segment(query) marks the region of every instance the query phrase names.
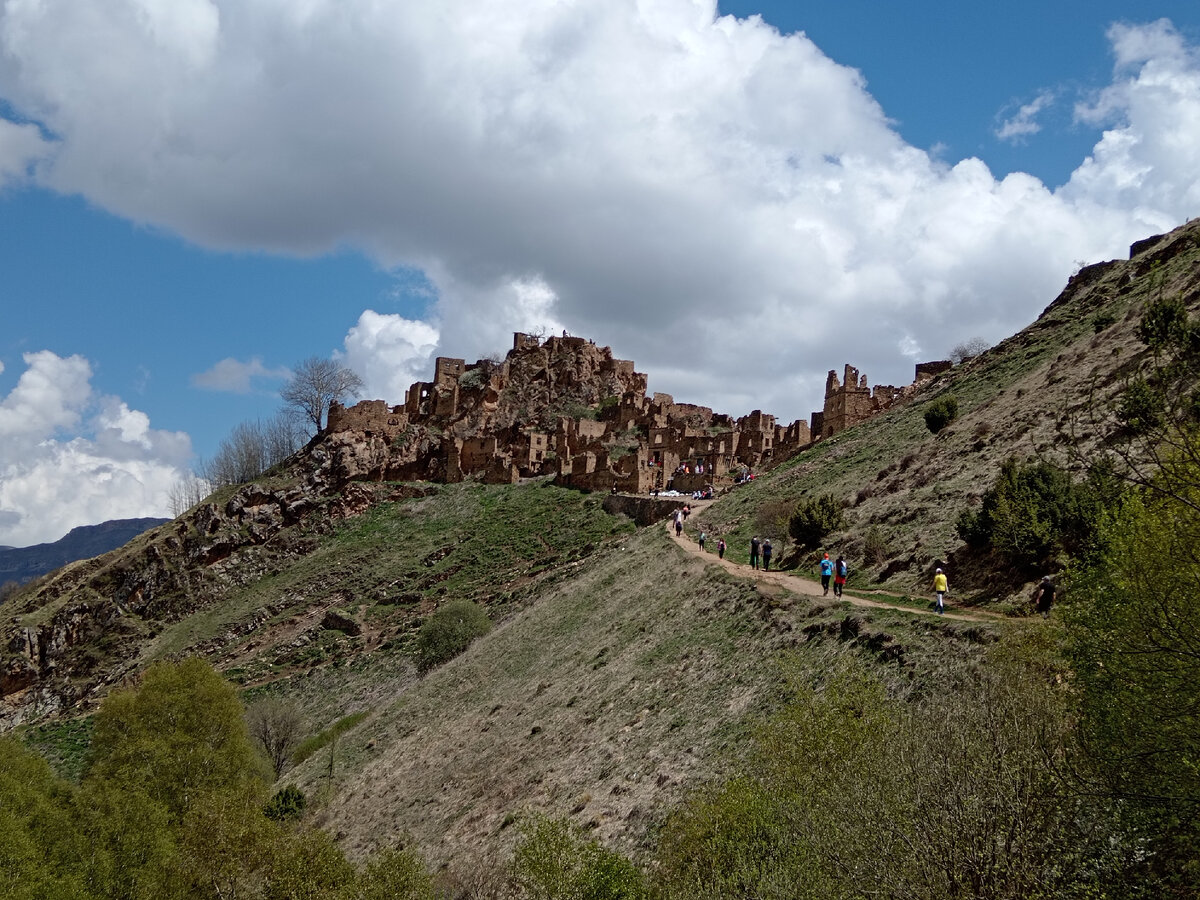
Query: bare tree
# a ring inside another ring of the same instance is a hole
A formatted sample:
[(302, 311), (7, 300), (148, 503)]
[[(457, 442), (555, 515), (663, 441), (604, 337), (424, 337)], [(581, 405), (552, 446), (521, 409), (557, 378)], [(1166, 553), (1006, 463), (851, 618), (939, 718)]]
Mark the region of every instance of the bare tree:
[(987, 340), (981, 337), (973, 337), (954, 346), (950, 352), (949, 359), (955, 366), (978, 356), (989, 349), (991, 345)]
[(268, 467), (281, 463), (303, 446), (307, 438), (303, 427), (297, 422), (295, 414), (288, 410), (282, 410), (262, 426), (262, 438), (268, 462)]
[(199, 503), (211, 492), (213, 487), (207, 480), (192, 473), (188, 473), (171, 488), (168, 495), (172, 517), (178, 517)]
[(251, 737), (260, 744), (273, 768), (277, 779), (287, 767), (292, 753), (298, 745), (303, 734), (303, 721), (299, 709), (292, 703), (276, 698), (265, 698), (250, 705), (246, 712), (247, 729)]
[(318, 432), (322, 429), (326, 412), (331, 402), (342, 399), (346, 395), (357, 396), (364, 386), (360, 377), (352, 371), (333, 360), (311, 357), (298, 364), (291, 380), (281, 389), (281, 396), (289, 408), (295, 410), (305, 421), (313, 424)]
[(241, 484), (252, 480), (290, 456), (304, 443), (305, 435), (289, 412), (281, 411), (264, 423), (260, 420), (238, 424), (220, 444), (214, 456), (199, 466), (201, 477), (210, 490), (229, 485)]

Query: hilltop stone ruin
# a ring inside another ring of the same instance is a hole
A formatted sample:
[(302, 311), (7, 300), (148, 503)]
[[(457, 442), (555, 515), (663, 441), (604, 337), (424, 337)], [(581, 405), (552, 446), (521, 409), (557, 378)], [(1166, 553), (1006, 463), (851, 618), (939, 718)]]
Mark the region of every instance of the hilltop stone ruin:
[(511, 483), (525, 477), (553, 475), (559, 483), (581, 489), (641, 493), (672, 488), (689, 492), (780, 462), (793, 453), (906, 401), (923, 381), (950, 367), (946, 362), (918, 364), (913, 385), (868, 387), (866, 376), (847, 364), (840, 382), (834, 370), (828, 373), (823, 410), (784, 426), (759, 409), (737, 419), (707, 407), (677, 402), (668, 393), (647, 394), (647, 375), (635, 371), (634, 362), (614, 358), (611, 349), (577, 336), (538, 338), (518, 332), (505, 359), (483, 359), (468, 366), (463, 359), (438, 357), (432, 381), (412, 384), (402, 405), (389, 406), (384, 400), (363, 401), (349, 408), (333, 403), (322, 442), (334, 480), (426, 480), (456, 482), (473, 477), (489, 483)]

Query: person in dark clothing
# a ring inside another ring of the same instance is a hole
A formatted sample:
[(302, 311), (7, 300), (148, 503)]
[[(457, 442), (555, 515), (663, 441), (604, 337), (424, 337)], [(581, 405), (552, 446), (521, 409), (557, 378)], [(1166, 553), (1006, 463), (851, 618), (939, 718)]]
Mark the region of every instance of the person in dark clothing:
[(1036, 611), (1040, 613), (1044, 619), (1048, 619), (1050, 610), (1055, 598), (1055, 587), (1047, 574), (1039, 584), (1034, 593), (1034, 599)]
[(764, 571), (769, 571), (773, 550), (771, 543), (769, 539), (765, 539), (761, 548), (763, 567)]
[(758, 568), (759, 561), (760, 543), (759, 539), (755, 535), (750, 542), (750, 563), (754, 569)]
[(723, 559), (726, 548), (726, 542), (722, 539), (718, 539), (717, 545), (718, 555), (720, 559)]

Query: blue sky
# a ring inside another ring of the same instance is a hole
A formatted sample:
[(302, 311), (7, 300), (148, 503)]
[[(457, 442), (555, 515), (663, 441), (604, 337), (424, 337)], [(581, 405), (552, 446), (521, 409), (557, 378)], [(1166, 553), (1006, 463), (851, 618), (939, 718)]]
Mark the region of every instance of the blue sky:
[(942, 357), (955, 342), (980, 335), (994, 342), (1034, 319), (1079, 264), (1120, 255), (1130, 241), (1185, 221), (1200, 203), (1200, 10), (1194, 2), (1129, 3), (795, 3), (602, 0), (503, 0), (419, 5), (320, 0), (292, 6), (242, 0), (50, 0), (0, 11), (0, 546), (53, 540), (75, 525), (121, 516), (165, 514), (167, 489), (240, 421), (272, 415), (286, 367), (310, 355), (337, 355), (366, 379), (369, 394), (393, 400), (440, 355), (472, 358), (507, 349), (511, 330), (543, 327), (591, 336), (649, 373), (651, 388), (739, 415), (760, 407), (791, 420), (819, 406), (825, 371), (850, 361), (879, 383), (909, 381), (914, 361)]

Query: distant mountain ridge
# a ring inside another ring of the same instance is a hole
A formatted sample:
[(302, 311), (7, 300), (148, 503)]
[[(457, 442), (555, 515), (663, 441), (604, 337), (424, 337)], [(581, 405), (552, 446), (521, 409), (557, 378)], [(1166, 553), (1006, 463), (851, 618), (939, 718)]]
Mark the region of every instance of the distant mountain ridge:
[(96, 525), (78, 526), (57, 541), (22, 548), (0, 547), (0, 585), (11, 581), (22, 584), (72, 562), (104, 554), (120, 547), (139, 534), (171, 520), (163, 518), (146, 517), (130, 519), (110, 520)]

